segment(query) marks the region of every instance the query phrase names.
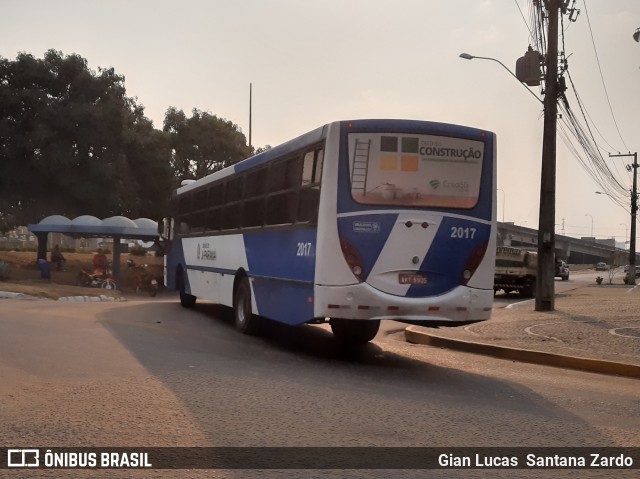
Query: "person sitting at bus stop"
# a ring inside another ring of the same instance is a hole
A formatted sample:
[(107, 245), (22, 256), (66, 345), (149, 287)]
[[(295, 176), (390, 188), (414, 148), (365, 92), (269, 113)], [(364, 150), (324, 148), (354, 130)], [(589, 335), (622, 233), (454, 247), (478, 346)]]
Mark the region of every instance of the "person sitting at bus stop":
[(99, 248), (97, 252), (94, 256), (93, 259), (94, 273), (102, 275), (104, 274), (108, 265), (108, 260), (102, 249), (103, 248)]
[(60, 250), (60, 246), (59, 245), (55, 245), (51, 254), (51, 263), (55, 263), (56, 265), (56, 269), (57, 271), (61, 271), (63, 262), (67, 262)]

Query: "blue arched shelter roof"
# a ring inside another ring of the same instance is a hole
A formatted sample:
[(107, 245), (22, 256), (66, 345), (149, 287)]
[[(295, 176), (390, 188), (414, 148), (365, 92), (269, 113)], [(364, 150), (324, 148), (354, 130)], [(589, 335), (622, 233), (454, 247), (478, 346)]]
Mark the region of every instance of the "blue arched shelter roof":
[(157, 223), (147, 218), (141, 218), (134, 220), (121, 216), (114, 216), (101, 220), (93, 216), (85, 215), (77, 217), (72, 220), (60, 215), (53, 215), (45, 218), (38, 223), (28, 225), (28, 229), (34, 233), (61, 233), (77, 237), (116, 237), (152, 241), (158, 237)]

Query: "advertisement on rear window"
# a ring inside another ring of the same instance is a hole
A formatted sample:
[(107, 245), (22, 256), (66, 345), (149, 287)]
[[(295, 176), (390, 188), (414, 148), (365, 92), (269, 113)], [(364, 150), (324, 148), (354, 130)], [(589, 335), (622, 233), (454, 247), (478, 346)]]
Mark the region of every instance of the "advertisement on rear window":
[(424, 135), (351, 133), (349, 137), (349, 162), (351, 194), (354, 200), (363, 204), (455, 208), (470, 209), (477, 204), (480, 188), (484, 149), (484, 142), (458, 138)]

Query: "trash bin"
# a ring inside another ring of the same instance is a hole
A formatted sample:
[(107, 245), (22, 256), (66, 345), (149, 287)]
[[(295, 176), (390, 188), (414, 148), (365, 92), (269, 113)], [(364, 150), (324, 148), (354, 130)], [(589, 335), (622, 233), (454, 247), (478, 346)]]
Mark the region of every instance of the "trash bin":
[(43, 279), (50, 279), (50, 269), (48, 261), (45, 259), (42, 258), (38, 259), (38, 268), (40, 272), (42, 280)]

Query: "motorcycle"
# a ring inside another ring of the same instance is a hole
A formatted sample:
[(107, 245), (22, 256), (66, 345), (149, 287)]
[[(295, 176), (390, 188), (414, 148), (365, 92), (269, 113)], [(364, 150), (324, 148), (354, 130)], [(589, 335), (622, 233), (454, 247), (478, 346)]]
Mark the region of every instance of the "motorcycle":
[(127, 261), (127, 267), (132, 268), (136, 279), (136, 293), (139, 294), (144, 291), (148, 293), (151, 297), (155, 297), (159, 288), (158, 282), (147, 270), (148, 266), (147, 264), (141, 265), (137, 265), (132, 258)]
[(116, 290), (116, 284), (112, 277), (112, 272), (109, 264), (105, 269), (92, 272), (86, 270), (82, 268), (78, 273), (77, 280), (77, 284), (80, 286), (87, 287), (100, 288), (110, 290)]

